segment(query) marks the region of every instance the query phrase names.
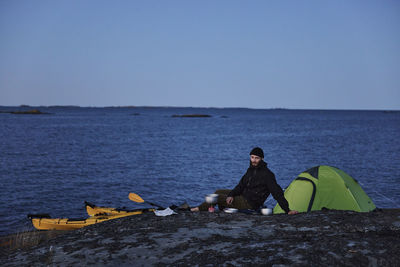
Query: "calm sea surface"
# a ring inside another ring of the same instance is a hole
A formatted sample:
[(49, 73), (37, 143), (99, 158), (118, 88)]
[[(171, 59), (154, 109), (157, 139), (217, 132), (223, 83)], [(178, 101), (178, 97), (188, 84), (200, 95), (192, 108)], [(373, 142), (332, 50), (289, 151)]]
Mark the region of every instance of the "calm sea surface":
[[(379, 208), (400, 208), (400, 112), (366, 111), (272, 110), (176, 108), (114, 108), (40, 107), (40, 111), (52, 113), (48, 115), (17, 115), (0, 113), (0, 183), (0, 235), (32, 229), (31, 222), (25, 217), (29, 213), (48, 213), (53, 217), (86, 217), (83, 201), (89, 201), (98, 205), (133, 208), (142, 207), (128, 199), (128, 192), (136, 192), (146, 200), (166, 206), (186, 202), (193, 206), (202, 201), (205, 195), (219, 188), (233, 188), (241, 178), (250, 163), (248, 154), (252, 147), (259, 146), (264, 149), (269, 168), (274, 172), (280, 185), (284, 188), (302, 171), (317, 165), (330, 165), (338, 167), (357, 179)], [(211, 118), (173, 118), (173, 114), (210, 114)], [(22, 109), (18, 107), (0, 107), (1, 111)], [(274, 200), (270, 197), (265, 204), (272, 207)]]

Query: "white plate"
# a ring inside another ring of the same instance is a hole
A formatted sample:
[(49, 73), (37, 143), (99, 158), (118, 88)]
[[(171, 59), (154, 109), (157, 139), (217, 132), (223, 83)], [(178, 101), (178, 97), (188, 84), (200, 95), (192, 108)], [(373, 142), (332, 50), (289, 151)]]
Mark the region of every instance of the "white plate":
[(238, 209), (232, 208), (226, 208), (225, 207), (224, 212), (229, 213), (234, 213), (238, 212)]

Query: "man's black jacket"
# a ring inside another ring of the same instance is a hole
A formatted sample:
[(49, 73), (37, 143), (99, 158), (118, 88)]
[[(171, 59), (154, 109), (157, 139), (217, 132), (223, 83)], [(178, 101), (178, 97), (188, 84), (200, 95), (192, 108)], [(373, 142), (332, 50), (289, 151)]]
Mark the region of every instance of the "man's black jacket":
[(284, 196), (282, 188), (277, 184), (274, 173), (271, 172), (267, 167), (267, 163), (262, 161), (255, 167), (250, 164), (250, 166), (238, 184), (228, 195), (232, 197), (236, 196), (241, 195), (245, 198), (254, 209), (258, 209), (265, 201), (271, 192), (272, 195), (277, 201), (282, 209), (287, 213), (289, 212), (289, 206), (287, 201)]

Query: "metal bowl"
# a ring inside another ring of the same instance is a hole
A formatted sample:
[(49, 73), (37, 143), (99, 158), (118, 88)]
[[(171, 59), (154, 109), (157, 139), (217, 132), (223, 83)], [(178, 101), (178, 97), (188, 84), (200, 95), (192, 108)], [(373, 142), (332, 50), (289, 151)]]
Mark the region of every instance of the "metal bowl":
[(274, 211), (270, 208), (263, 208), (260, 210), (261, 214), (266, 215), (271, 215), (273, 212)]
[(226, 208), (225, 207), (224, 212), (229, 213), (237, 213), (238, 211), (238, 209), (232, 208)]
[(218, 202), (218, 194), (208, 194), (210, 195), (206, 195), (205, 200), (206, 202), (210, 204), (214, 204)]

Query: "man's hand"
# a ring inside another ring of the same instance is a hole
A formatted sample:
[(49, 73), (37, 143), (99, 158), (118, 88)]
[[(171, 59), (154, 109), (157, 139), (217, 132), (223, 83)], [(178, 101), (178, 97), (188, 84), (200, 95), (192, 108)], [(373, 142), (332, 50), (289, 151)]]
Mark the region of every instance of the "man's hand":
[(232, 204), (232, 203), (234, 199), (233, 197), (228, 197), (226, 198), (226, 202), (228, 205)]
[(299, 212), (295, 210), (291, 210), (287, 213), (290, 215), (298, 214)]

